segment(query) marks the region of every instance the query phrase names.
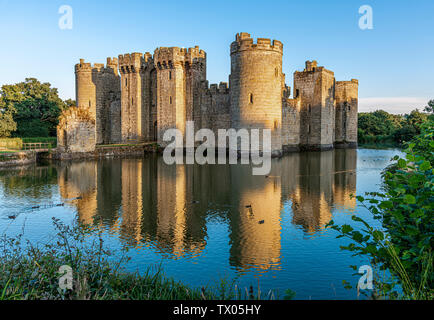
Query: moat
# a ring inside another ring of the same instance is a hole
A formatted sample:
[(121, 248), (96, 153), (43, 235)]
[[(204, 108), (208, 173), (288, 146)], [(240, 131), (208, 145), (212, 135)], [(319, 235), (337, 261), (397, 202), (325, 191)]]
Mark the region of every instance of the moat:
[(166, 165), (161, 157), (153, 154), (143, 158), (109, 159), (95, 161), (57, 162), (0, 171), (0, 234), (16, 235), (24, 230), (25, 237), (34, 243), (46, 243), (53, 234), (52, 216), (70, 224), (78, 220), (101, 231), (108, 246), (115, 249), (127, 245), (131, 259), (128, 265), (131, 271), (144, 271), (151, 265), (161, 264), (166, 274), (193, 286), (215, 285), (220, 279), (237, 280), (238, 286), (260, 285), (262, 292), (277, 289), (283, 296), (286, 288), (297, 292), (296, 299), (357, 299), (357, 290), (348, 291), (342, 287), (343, 279), (355, 285), (359, 279), (348, 266), (353, 265), (361, 266), (368, 263), (339, 249), (346, 242), (336, 238), (336, 233), (323, 227), (333, 218), (338, 224), (351, 223), (351, 215), (356, 214), (369, 220), (369, 214), (350, 195), (380, 190), (381, 172), (399, 150), (346, 149), (321, 152), (293, 153), (273, 161), (270, 176), (252, 176), (251, 166), (241, 165)]

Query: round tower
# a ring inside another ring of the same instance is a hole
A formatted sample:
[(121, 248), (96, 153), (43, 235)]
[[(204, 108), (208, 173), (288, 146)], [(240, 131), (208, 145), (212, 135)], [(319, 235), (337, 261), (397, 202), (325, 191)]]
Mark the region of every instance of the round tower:
[[(282, 67), (283, 45), (280, 41), (260, 38), (258, 38), (256, 44), (248, 33), (240, 33), (236, 35), (236, 39), (231, 45), (231, 73), (230, 77), (231, 109), (232, 127), (235, 129), (271, 129), (271, 150), (273, 154), (280, 154), (282, 150), (281, 133), (282, 111), (282, 91), (284, 87), (284, 75), (282, 72)], [(262, 151), (262, 130), (260, 136), (260, 148)]]
[(85, 63), (84, 59), (80, 59), (80, 63), (75, 65), (76, 89), (76, 103), (78, 107), (83, 108), (90, 108), (91, 115), (95, 116), (96, 106), (96, 88), (95, 84), (93, 80), (93, 76), (92, 67), (90, 63)]

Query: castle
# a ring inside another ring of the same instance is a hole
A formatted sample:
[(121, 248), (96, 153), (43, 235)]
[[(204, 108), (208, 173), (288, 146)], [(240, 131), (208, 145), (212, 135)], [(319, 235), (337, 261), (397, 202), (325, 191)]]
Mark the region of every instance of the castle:
[(58, 147), (63, 152), (93, 152), (96, 145), (154, 142), (164, 146), (163, 135), (167, 129), (176, 128), (185, 133), (186, 121), (194, 121), (195, 129), (208, 128), (217, 133), (217, 129), (271, 129), (273, 154), (279, 155), (285, 152), (303, 150), (325, 150), (335, 148), (357, 147), (358, 81), (335, 81), (334, 72), (317, 65), (317, 61), (307, 61), (305, 70), (294, 73), (294, 92), (291, 99), (291, 88), (285, 84), (285, 75), (282, 71), (283, 45), (280, 41), (260, 38), (255, 43), (248, 33), (238, 33), (230, 47), (231, 71), (228, 84), (224, 82), (209, 85), (206, 76), (206, 53), (198, 48), (160, 47), (151, 54), (134, 53), (121, 55), (117, 58), (107, 58), (107, 64), (92, 64), (81, 61), (75, 66), (77, 107), (70, 108), (62, 115), (58, 128)]

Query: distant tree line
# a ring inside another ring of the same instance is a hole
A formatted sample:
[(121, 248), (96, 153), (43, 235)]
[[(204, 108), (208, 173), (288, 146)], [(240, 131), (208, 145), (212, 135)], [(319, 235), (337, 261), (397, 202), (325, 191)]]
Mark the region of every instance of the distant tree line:
[(75, 101), (69, 99), (65, 101), (59, 98), (57, 89), (51, 87), (51, 83), (42, 83), (34, 78), (26, 78), (24, 82), (11, 85), (3, 85), (0, 90), (0, 137), (52, 137), (56, 136), (56, 128), (58, 123), (58, 119), (62, 111), (75, 104)]
[(381, 143), (390, 143), (400, 145), (410, 140), (421, 133), (421, 126), (428, 118), (432, 114), (434, 114), (434, 100), (430, 100), (422, 112), (417, 109), (413, 110), (411, 113), (402, 115), (394, 115), (382, 110), (378, 110), (373, 112), (363, 113), (359, 113), (358, 118), (358, 138), (360, 144)]

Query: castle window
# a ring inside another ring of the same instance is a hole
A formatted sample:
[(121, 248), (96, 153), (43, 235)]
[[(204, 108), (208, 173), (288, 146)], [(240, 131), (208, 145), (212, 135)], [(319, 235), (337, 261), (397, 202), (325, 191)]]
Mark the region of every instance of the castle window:
[(134, 103), (134, 98), (132, 98), (132, 106)]
[(125, 86), (129, 85), (128, 84), (128, 79), (126, 77), (125, 82)]
[(311, 105), (309, 105), (308, 108), (309, 113), (311, 113)]
[(296, 99), (299, 95), (299, 89), (296, 89), (296, 93), (295, 97)]
[(253, 104), (253, 96), (252, 92), (249, 96), (250, 105), (251, 104)]
[(172, 73), (173, 72), (169, 71), (169, 80), (172, 80)]
[(309, 124), (308, 126), (308, 134), (312, 133), (311, 132), (311, 129)]
[(89, 107), (91, 107), (91, 100), (89, 100)]
[(169, 100), (170, 104), (172, 104), (172, 97), (170, 95)]
[(275, 69), (275, 77), (278, 77), (279, 73), (279, 71), (277, 67)]
[(274, 129), (278, 129), (279, 124), (277, 120), (275, 120), (274, 123)]

